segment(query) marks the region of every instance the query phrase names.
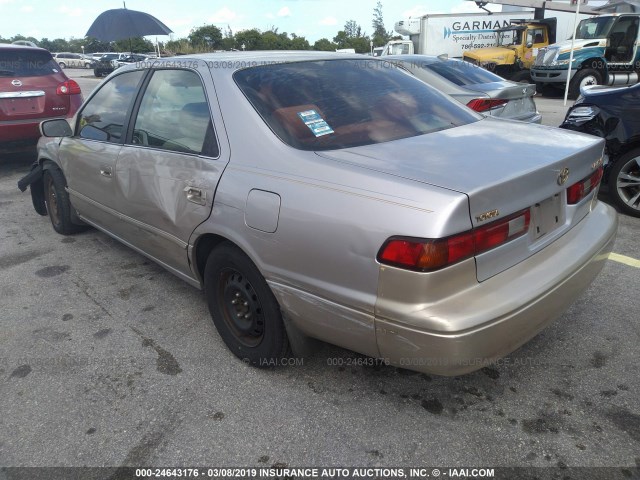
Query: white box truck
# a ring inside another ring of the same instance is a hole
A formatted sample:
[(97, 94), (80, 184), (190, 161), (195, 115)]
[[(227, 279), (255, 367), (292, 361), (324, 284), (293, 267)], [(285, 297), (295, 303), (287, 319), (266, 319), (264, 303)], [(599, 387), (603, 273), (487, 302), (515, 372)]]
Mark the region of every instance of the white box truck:
[(495, 12), (490, 15), (486, 13), (458, 14), (428, 14), (424, 16), (396, 22), (394, 30), (402, 35), (408, 35), (410, 40), (398, 40), (387, 42), (381, 55), (413, 54), (440, 55), (446, 54), (450, 57), (461, 58), (466, 50), (482, 48), (496, 45), (497, 35), (494, 30), (509, 26), (512, 20), (526, 20), (533, 19), (534, 15), (533, 11), (515, 11), (513, 12)]

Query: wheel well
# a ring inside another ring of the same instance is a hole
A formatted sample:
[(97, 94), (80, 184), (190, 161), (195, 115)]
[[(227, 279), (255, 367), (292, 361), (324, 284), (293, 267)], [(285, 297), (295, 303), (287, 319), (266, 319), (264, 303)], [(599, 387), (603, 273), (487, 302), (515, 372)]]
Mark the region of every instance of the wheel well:
[(606, 61), (599, 57), (592, 57), (581, 62), (579, 69), (589, 68), (597, 71), (601, 73), (603, 77), (603, 81), (606, 80), (607, 72)]
[(204, 272), (208, 257), (212, 250), (221, 243), (229, 240), (221, 236), (214, 234), (204, 234), (197, 239), (194, 249), (194, 260), (196, 269), (200, 279), (204, 279)]

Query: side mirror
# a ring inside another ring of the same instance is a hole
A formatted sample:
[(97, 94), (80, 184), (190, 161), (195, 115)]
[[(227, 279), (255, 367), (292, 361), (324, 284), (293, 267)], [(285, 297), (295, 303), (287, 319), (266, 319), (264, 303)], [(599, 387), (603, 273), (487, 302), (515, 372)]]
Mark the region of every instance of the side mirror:
[(41, 122), (39, 127), (41, 135), (48, 137), (71, 137), (73, 133), (68, 123), (65, 119), (55, 119), (51, 120), (46, 120)]
[(527, 48), (531, 48), (533, 47), (533, 43), (532, 42), (528, 42), (526, 45)]

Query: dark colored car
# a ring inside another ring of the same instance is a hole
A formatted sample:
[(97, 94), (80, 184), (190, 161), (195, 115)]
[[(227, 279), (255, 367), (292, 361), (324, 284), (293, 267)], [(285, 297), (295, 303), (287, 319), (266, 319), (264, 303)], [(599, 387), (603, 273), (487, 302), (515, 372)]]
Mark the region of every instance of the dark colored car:
[(617, 87), (594, 87), (582, 90), (581, 94), (569, 111), (561, 127), (602, 137), (606, 140), (606, 153), (609, 159), (605, 161), (605, 167), (603, 184), (608, 188), (608, 193), (613, 202), (625, 213), (640, 218), (640, 83), (633, 86)]
[(49, 52), (43, 49), (25, 46), (0, 44), (0, 148), (4, 149), (35, 144), (40, 136), (39, 123), (43, 120), (54, 118), (71, 118), (83, 102), (79, 85), (73, 80), (69, 79), (54, 60)]
[(144, 61), (149, 59), (146, 55), (138, 54), (130, 54), (132, 55), (127, 55), (122, 58), (113, 60), (111, 62), (114, 69), (116, 69), (129, 64)]
[(115, 68), (112, 64), (112, 60), (117, 60), (121, 58), (123, 54), (117, 53), (108, 53), (103, 55), (97, 60), (94, 66), (94, 75), (97, 77), (101, 77), (105, 76), (109, 74), (115, 70)]

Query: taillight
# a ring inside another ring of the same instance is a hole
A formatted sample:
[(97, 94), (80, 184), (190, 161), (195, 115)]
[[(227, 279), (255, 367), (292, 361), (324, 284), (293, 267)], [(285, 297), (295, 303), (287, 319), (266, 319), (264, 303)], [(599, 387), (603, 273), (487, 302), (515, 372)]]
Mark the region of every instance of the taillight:
[(421, 272), (434, 271), (490, 250), (524, 235), (528, 232), (530, 223), (530, 209), (526, 209), (505, 218), (465, 232), (441, 239), (391, 238), (385, 242), (378, 254), (377, 259), (380, 263)]
[(505, 99), (474, 99), (467, 103), (468, 107), (478, 112), (485, 112), (504, 105), (509, 102)]
[(577, 204), (591, 192), (597, 188), (603, 176), (603, 167), (600, 167), (588, 177), (570, 186), (567, 190), (567, 203), (570, 205)]
[(59, 95), (68, 95), (81, 94), (81, 89), (79, 85), (76, 81), (70, 79), (58, 85), (56, 92)]

